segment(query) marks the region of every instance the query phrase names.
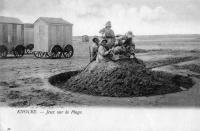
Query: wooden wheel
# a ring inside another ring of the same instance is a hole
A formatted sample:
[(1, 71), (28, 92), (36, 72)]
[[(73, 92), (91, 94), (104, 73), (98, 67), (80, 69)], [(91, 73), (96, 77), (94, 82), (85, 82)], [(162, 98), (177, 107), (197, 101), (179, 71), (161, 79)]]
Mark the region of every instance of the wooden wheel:
[(51, 53), (51, 57), (54, 58), (61, 58), (63, 50), (62, 49), (59, 45), (56, 45), (52, 48)]
[(2, 45), (1, 47), (0, 45), (0, 57), (3, 58), (7, 57), (8, 51), (6, 46)]
[(40, 51), (36, 51), (33, 53), (36, 58), (42, 58), (44, 54), (44, 53)]
[(25, 52), (25, 47), (23, 45), (19, 45), (13, 50), (15, 51), (13, 51), (16, 58), (19, 58), (23, 56)]
[(44, 52), (44, 53), (43, 57), (46, 58), (51, 58), (52, 55), (51, 52)]
[(30, 44), (26, 46), (26, 52), (27, 54), (31, 54), (33, 50), (34, 46), (33, 44)]
[(64, 49), (63, 54), (65, 58), (71, 58), (73, 56), (74, 50), (72, 46), (73, 45), (68, 45), (70, 44), (66, 45)]

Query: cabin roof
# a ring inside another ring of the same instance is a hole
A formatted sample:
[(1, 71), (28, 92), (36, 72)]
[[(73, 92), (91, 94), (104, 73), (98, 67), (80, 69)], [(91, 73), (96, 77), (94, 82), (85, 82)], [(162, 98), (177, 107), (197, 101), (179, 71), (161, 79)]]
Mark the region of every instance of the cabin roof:
[(34, 24), (28, 23), (24, 23), (24, 27), (27, 28), (33, 28), (34, 26)]
[(18, 24), (23, 24), (23, 23), (20, 19), (13, 17), (0, 16), (0, 23), (5, 23)]
[(47, 23), (48, 24), (60, 24), (69, 25), (73, 25), (73, 24), (61, 18), (57, 18), (47, 17), (39, 17), (35, 22), (35, 23), (39, 20), (41, 20)]

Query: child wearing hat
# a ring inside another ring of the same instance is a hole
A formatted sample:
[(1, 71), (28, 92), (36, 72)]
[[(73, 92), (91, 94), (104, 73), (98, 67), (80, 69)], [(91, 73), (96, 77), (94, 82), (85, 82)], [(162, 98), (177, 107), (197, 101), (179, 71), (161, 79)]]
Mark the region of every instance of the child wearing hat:
[(115, 34), (113, 30), (111, 29), (112, 25), (111, 27), (111, 22), (109, 21), (105, 24), (105, 28), (102, 29), (98, 32), (102, 34), (103, 39), (106, 39), (107, 41), (108, 48), (110, 49), (114, 46), (115, 40)]

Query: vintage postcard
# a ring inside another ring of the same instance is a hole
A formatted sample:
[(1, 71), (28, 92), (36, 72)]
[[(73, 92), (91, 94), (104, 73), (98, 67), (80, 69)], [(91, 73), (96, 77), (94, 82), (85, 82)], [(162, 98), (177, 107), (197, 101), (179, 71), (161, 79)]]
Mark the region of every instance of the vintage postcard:
[(0, 131), (41, 131), (92, 130), (104, 131), (111, 130), (124, 131), (128, 130), (155, 131), (166, 130), (195, 131), (199, 130), (198, 122), (200, 118), (199, 112), (200, 102), (200, 0), (0, 0)]

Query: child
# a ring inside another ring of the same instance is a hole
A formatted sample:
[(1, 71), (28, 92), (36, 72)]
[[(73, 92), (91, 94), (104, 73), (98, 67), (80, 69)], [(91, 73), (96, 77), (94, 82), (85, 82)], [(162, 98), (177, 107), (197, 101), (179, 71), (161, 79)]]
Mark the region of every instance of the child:
[(98, 32), (102, 34), (104, 40), (105, 38), (107, 41), (107, 45), (110, 50), (114, 45), (115, 41), (115, 36), (114, 31), (111, 29), (112, 25), (111, 27), (111, 22), (109, 21), (105, 24), (105, 28), (102, 29)]
[(133, 39), (134, 36), (132, 32), (130, 31), (128, 31), (125, 36), (126, 38), (125, 42), (123, 44), (126, 49), (127, 54), (126, 52), (127, 56), (129, 56), (131, 58), (135, 58), (135, 44), (132, 39)]
[(98, 50), (99, 44), (99, 39), (95, 37), (95, 38), (92, 39), (93, 43), (91, 47), (90, 46), (91, 52), (91, 57), (90, 61), (92, 62), (92, 61), (96, 60)]
[(102, 41), (99, 46), (98, 50), (97, 57), (96, 61), (100, 63), (100, 62), (105, 61), (109, 61), (110, 60), (109, 56), (110, 57), (109, 55), (111, 50), (108, 49), (107, 44), (107, 40), (102, 40)]

